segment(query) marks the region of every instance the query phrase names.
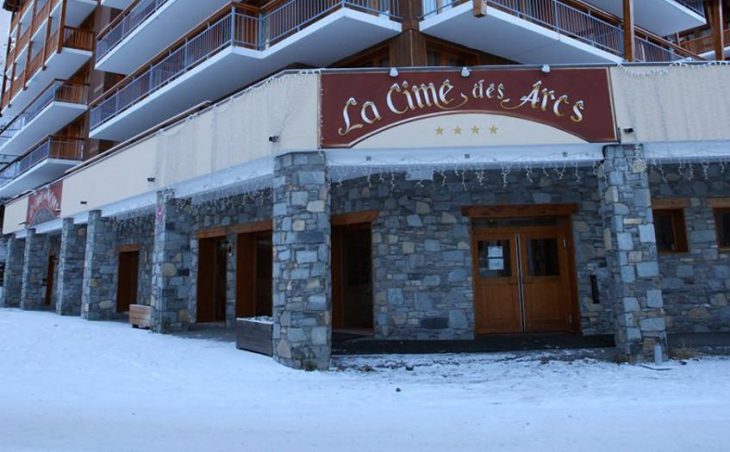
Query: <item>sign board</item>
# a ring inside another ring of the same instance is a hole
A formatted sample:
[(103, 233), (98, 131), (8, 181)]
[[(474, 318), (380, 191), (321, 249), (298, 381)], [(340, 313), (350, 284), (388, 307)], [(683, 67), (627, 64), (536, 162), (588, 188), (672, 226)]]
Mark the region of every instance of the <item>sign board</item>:
[(380, 72), (357, 73), (347, 72), (322, 74), (322, 104), (321, 147), (326, 148), (350, 147), (378, 133), (405, 123), (429, 117), (462, 113), (486, 113), (510, 116), (540, 123), (565, 131), (587, 142), (602, 143), (616, 142), (617, 138), (608, 68), (553, 68), (548, 73), (532, 68), (502, 69), (484, 69), (465, 72), (453, 71), (403, 72), (396, 77)]
[(60, 218), (60, 214), (62, 194), (62, 185), (63, 181), (58, 181), (36, 191), (29, 196), (26, 223), (26, 227), (30, 227)]

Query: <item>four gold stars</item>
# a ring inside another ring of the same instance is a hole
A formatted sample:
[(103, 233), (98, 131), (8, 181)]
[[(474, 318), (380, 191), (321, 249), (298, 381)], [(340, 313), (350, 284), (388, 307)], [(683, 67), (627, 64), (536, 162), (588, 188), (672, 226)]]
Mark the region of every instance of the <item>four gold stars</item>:
[[(491, 135), (497, 135), (499, 130), (497, 126), (493, 124), (488, 129)], [(435, 134), (441, 136), (445, 135), (446, 129), (440, 126), (435, 129)], [(480, 135), (481, 129), (479, 126), (475, 125), (471, 129), (472, 135)], [(458, 126), (453, 129), (453, 135), (462, 135), (464, 129)]]

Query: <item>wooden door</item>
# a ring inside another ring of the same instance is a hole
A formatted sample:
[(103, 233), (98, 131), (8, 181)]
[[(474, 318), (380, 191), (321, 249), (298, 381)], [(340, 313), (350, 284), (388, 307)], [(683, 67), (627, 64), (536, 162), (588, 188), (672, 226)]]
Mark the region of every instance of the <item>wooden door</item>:
[(473, 270), (475, 285), (475, 321), (477, 334), (500, 333), (516, 333), (522, 331), (522, 318), (520, 302), (516, 238), (515, 232), (508, 230), (496, 230), (475, 233), (473, 239)]
[(51, 306), (54, 287), (55, 272), (57, 259), (55, 255), (50, 255), (48, 261), (48, 265), (46, 279), (46, 287), (44, 303), (45, 306)]
[(139, 251), (131, 251), (129, 252), (123, 252), (119, 253), (118, 279), (117, 290), (117, 303), (116, 312), (121, 313), (128, 312), (131, 304), (136, 304), (137, 299), (138, 283), (139, 257)]
[(271, 231), (258, 232), (239, 234), (237, 240), (236, 302), (236, 317), (271, 316), (273, 308), (272, 295), (272, 270), (273, 260), (272, 235)]
[(225, 321), (226, 313), (226, 282), (227, 254), (224, 237), (199, 239), (198, 262), (197, 295), (196, 322), (200, 323)]
[(370, 223), (361, 223), (332, 227), (332, 273), (333, 295), (333, 327), (339, 329), (373, 330), (372, 274), (371, 227)]
[(567, 236), (558, 228), (537, 228), (524, 230), (519, 233), (519, 238), (521, 258), (521, 279), (525, 324), (525, 332), (547, 332), (566, 331), (570, 330), (570, 296), (568, 271), (569, 263), (567, 248)]

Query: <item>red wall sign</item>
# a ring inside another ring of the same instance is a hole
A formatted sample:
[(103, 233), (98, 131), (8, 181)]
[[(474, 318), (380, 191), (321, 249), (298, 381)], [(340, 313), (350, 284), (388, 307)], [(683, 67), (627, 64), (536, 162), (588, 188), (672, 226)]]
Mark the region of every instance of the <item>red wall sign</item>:
[(59, 181), (38, 190), (30, 195), (29, 197), (26, 221), (26, 227), (31, 227), (35, 225), (51, 221), (60, 217), (61, 210), (62, 188), (62, 181)]
[(615, 142), (617, 139), (608, 68), (553, 68), (548, 74), (536, 69), (516, 69), (474, 70), (465, 78), (458, 71), (418, 72), (404, 72), (393, 78), (387, 73), (327, 73), (322, 76), (322, 116), (321, 147), (350, 147), (377, 133), (400, 124), (431, 116), (460, 113), (487, 113), (513, 116), (549, 125), (570, 133), (589, 142)]

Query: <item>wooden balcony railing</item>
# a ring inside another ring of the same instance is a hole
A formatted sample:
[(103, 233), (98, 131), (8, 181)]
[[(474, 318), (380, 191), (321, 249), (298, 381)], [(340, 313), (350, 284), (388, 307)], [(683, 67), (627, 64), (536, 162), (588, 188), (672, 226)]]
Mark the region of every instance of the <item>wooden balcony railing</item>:
[[(561, 0), (486, 0), (488, 6), (586, 43), (597, 48), (619, 56), (624, 56), (623, 27), (621, 19), (582, 2), (572, 2)], [(699, 59), (696, 55), (663, 38), (637, 27), (636, 36), (636, 44), (639, 48), (636, 54), (647, 58), (639, 61), (671, 61), (688, 58)], [(423, 18), (430, 17), (467, 2), (467, 0), (424, 0)]]
[(88, 93), (88, 86), (84, 84), (71, 83), (60, 80), (55, 80), (34, 99), (27, 107), (0, 130), (0, 147), (19, 133), (49, 105), (54, 101), (86, 105)]
[(26, 0), (21, 7), (13, 17), (11, 23), (10, 30), (14, 31), (19, 24), (20, 20), (33, 5), (33, 0)]
[(38, 70), (42, 67), (44, 59), (44, 53), (43, 48), (40, 48), (39, 51), (32, 55), (29, 61), (25, 72), (27, 77), (26, 81), (32, 77), (36, 72)]
[[(680, 42), (680, 46), (693, 53), (699, 54), (714, 51), (714, 45), (712, 31), (708, 29), (700, 36)], [(728, 24), (726, 29), (723, 32), (723, 37), (726, 47), (730, 47), (730, 24)]]
[(255, 10), (249, 6), (233, 3), (223, 8), (147, 64), (120, 82), (91, 104), (91, 128), (97, 127), (140, 101), (222, 50), (232, 45), (253, 49), (262, 49), (302, 29), (334, 11), (345, 7), (397, 18), (398, 4), (396, 0), (290, 0), (258, 18), (250, 13)]
[(31, 27), (28, 27), (23, 33), (18, 40), (16, 45), (16, 49), (18, 49), (18, 53), (27, 46), (30, 40), (31, 32)]
[(51, 8), (51, 2), (48, 0), (38, 0), (38, 4), (36, 8), (36, 12), (33, 18), (31, 28), (33, 35), (47, 19), (49, 15)]
[(94, 35), (93, 31), (80, 29), (66, 26), (64, 30), (63, 47), (92, 51), (94, 42)]
[(0, 187), (5, 186), (15, 179), (45, 160), (52, 159), (79, 161), (83, 160), (83, 153), (85, 140), (81, 138), (76, 138), (53, 136), (49, 136), (41, 141), (33, 147), (25, 154), (9, 164), (5, 168), (0, 171)]

